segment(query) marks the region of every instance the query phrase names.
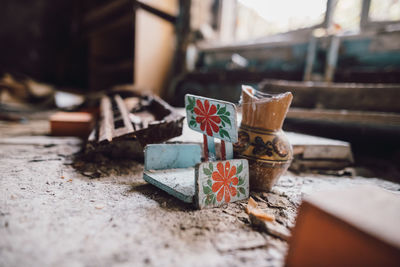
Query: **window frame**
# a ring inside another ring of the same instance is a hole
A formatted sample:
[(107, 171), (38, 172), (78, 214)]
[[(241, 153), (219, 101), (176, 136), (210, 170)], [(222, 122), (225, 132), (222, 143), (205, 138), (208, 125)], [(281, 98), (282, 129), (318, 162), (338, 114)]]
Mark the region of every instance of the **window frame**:
[(393, 20), (379, 21), (375, 21), (371, 20), (369, 13), (370, 12), (371, 0), (363, 0), (362, 4), (362, 8), (360, 22), (360, 30), (363, 31), (371, 31), (369, 30), (377, 31), (384, 30), (384, 31), (388, 29), (388, 26), (400, 26), (400, 20), (396, 20), (392, 21)]

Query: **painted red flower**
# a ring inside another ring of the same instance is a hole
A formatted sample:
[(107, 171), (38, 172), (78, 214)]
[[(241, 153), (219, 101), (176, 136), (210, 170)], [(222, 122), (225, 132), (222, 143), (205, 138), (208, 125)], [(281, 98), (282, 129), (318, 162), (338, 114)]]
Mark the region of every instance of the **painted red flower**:
[(225, 194), (225, 202), (230, 202), (230, 196), (236, 196), (237, 192), (236, 188), (232, 185), (238, 185), (238, 179), (239, 178), (235, 177), (236, 171), (236, 167), (234, 166), (230, 167), (229, 161), (227, 161), (224, 168), (223, 163), (219, 162), (217, 165), (217, 171), (212, 172), (212, 179), (216, 182), (212, 184), (212, 189), (213, 193), (218, 192), (217, 197), (217, 201), (221, 201)]
[(219, 116), (215, 115), (213, 115), (217, 113), (217, 109), (215, 105), (210, 105), (208, 100), (204, 100), (204, 106), (203, 103), (199, 100), (196, 101), (196, 106), (194, 109), (195, 114), (197, 115), (196, 120), (197, 123), (200, 123), (200, 128), (202, 131), (206, 131), (207, 135), (212, 136), (213, 136), (213, 131), (217, 133), (219, 131), (219, 127), (217, 124), (221, 122), (221, 120)]

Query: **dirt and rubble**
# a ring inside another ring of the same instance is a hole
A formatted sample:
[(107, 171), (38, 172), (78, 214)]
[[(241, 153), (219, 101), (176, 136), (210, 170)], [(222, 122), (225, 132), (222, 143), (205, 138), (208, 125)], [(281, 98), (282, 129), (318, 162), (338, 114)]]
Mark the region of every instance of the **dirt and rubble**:
[[(210, 266), (282, 266), (288, 245), (285, 241), (252, 227), (244, 210), (246, 202), (232, 203), (221, 208), (197, 210), (147, 183), (142, 178), (143, 164), (132, 160), (115, 160), (100, 158), (93, 162), (89, 162), (77, 156), (81, 148), (81, 141), (74, 138), (48, 137), (48, 127), (42, 119), (22, 124), (0, 122), (0, 266)], [(302, 195), (333, 186), (348, 186), (352, 184), (372, 183), (387, 189), (399, 191), (400, 185), (376, 178), (340, 177), (312, 174), (298, 174), (286, 173), (270, 193), (251, 193), (259, 206), (275, 216), (277, 222), (289, 229), (294, 226), (297, 207), (300, 203)]]

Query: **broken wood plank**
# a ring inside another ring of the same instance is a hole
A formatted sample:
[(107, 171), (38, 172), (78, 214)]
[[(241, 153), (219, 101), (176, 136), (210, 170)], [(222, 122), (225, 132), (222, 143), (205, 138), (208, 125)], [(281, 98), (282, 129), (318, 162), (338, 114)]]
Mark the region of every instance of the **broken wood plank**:
[(400, 96), (400, 84), (347, 83), (308, 82), (277, 80), (265, 80), (259, 84), (260, 90), (264, 92), (273, 93), (292, 92), (294, 97), (292, 103), (292, 107), (305, 108), (320, 108), (333, 109), (337, 110), (342, 109), (364, 111), (391, 112), (400, 112), (400, 105), (398, 105), (398, 100)]
[(286, 132), (288, 138), (293, 147), (294, 155), (300, 155), (304, 159), (324, 159), (347, 160), (353, 163), (353, 158), (350, 145), (348, 142), (337, 140), (303, 134), (291, 132)]
[(281, 224), (275, 221), (269, 221), (261, 220), (252, 214), (249, 214), (249, 217), (251, 224), (260, 230), (270, 234), (271, 235), (281, 239), (285, 241), (289, 240), (291, 235), (289, 229)]
[[(144, 148), (147, 144), (164, 142), (169, 139), (180, 135), (182, 131), (182, 122), (185, 117), (178, 113), (164, 101), (157, 96), (140, 94), (131, 91), (127, 91), (125, 87), (121, 86), (117, 88), (114, 96), (104, 96), (101, 101), (101, 115), (98, 127), (95, 132), (91, 134), (86, 147), (86, 154), (89, 155), (96, 151), (102, 153), (113, 154), (113, 157), (120, 155), (128, 156), (126, 152), (121, 150), (125, 146), (116, 144), (111, 146), (110, 143), (130, 141), (129, 142), (137, 144), (129, 145), (130, 152), (128, 158), (143, 158), (143, 152)], [(124, 99), (121, 96), (127, 97), (128, 109)]]
[(101, 113), (100, 121), (99, 136), (98, 142), (102, 142), (106, 140), (110, 142), (111, 141), (112, 141), (113, 132), (112, 132), (114, 127), (113, 126), (114, 122), (113, 120), (113, 116), (111, 108), (111, 102), (109, 98), (105, 96), (101, 99), (100, 111)]
[(316, 109), (294, 108), (290, 108), (287, 115), (287, 118), (311, 119), (314, 120), (329, 120), (339, 122), (349, 123), (368, 124), (382, 124), (387, 125), (387, 124), (400, 126), (400, 114), (383, 112), (358, 111), (344, 110), (338, 110)]
[(129, 113), (124, 102), (120, 96), (121, 95), (115, 95), (114, 98), (115, 102), (116, 101), (118, 108), (121, 113), (124, 124), (125, 128), (126, 126), (127, 131), (133, 131), (133, 127), (129, 117)]

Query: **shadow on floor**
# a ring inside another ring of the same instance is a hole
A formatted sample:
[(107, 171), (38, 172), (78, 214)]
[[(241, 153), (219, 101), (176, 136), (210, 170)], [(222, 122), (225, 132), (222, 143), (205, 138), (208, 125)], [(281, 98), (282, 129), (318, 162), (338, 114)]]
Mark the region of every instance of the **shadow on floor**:
[(139, 193), (155, 201), (159, 204), (162, 209), (177, 211), (187, 211), (196, 210), (192, 204), (186, 203), (170, 195), (164, 191), (154, 186), (143, 181), (144, 182), (134, 182), (126, 193), (130, 194), (135, 193)]

